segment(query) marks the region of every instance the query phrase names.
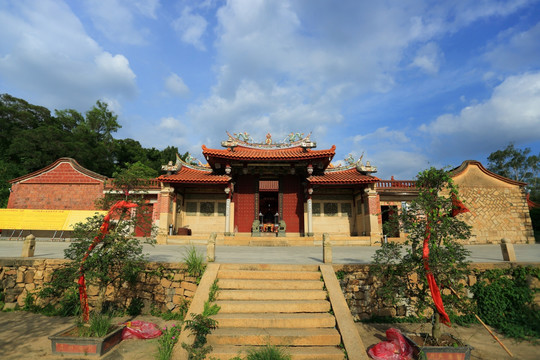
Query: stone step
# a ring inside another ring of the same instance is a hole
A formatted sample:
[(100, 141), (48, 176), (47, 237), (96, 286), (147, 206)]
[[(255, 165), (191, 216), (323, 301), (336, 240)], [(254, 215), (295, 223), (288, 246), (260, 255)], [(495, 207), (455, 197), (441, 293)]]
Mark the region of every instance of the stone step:
[[(283, 347), (284, 352), (290, 355), (292, 360), (344, 360), (344, 354), (343, 350), (335, 346), (310, 346), (294, 347)], [(228, 345), (216, 345), (211, 353), (209, 354), (209, 358), (214, 358), (218, 360), (225, 360), (232, 359), (238, 356), (243, 358), (247, 353), (248, 349), (257, 349), (257, 347), (251, 347)]]
[(334, 316), (328, 313), (219, 313), (211, 317), (218, 322), (218, 327), (223, 328), (240, 328), (244, 327), (261, 328), (326, 328), (334, 328), (336, 324)]
[(261, 301), (226, 300), (214, 302), (221, 308), (219, 313), (292, 313), (297, 312), (301, 313), (328, 312), (330, 309), (330, 303), (325, 300), (275, 300)]
[(245, 279), (268, 280), (320, 280), (320, 272), (316, 271), (281, 271), (259, 270), (222, 270), (220, 269), (218, 273), (218, 279)]
[(323, 290), (312, 290), (308, 289), (292, 290), (255, 290), (248, 289), (246, 290), (219, 290), (217, 296), (217, 300), (296, 300), (323, 300), (327, 299), (327, 293)]
[(219, 279), (219, 288), (224, 290), (229, 289), (252, 289), (256, 290), (261, 289), (273, 289), (277, 290), (282, 289), (298, 290), (303, 289), (322, 290), (324, 283), (318, 280), (256, 280), (234, 279)]
[(282, 264), (221, 264), (220, 267), (221, 270), (255, 270), (280, 271), (319, 271), (319, 265), (304, 265)]
[(335, 328), (296, 329), (288, 329), (268, 328), (264, 329), (256, 328), (218, 328), (207, 336), (207, 341), (210, 346), (221, 345), (249, 345), (247, 346), (260, 345), (301, 346), (338, 346), (341, 342), (341, 336)]

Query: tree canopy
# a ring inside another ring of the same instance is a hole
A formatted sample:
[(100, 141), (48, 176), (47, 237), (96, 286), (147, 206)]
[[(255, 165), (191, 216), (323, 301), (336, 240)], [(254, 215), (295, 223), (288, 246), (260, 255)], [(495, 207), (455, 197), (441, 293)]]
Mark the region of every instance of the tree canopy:
[(530, 193), (530, 198), (534, 201), (540, 201), (540, 183), (539, 179), (540, 173), (540, 153), (537, 155), (531, 155), (531, 148), (518, 149), (511, 142), (505, 149), (495, 151), (488, 156), (488, 161), (487, 168), (491, 171), (505, 177), (527, 183), (527, 188)]
[(53, 115), (48, 108), (31, 104), (26, 101), (7, 94), (0, 94), (0, 176), (0, 207), (6, 207), (9, 196), (9, 180), (40, 169), (62, 157), (72, 157), (85, 168), (109, 177), (137, 163), (154, 170), (158, 174), (162, 165), (174, 160), (179, 149), (170, 146), (162, 150), (151, 148), (144, 148), (138, 141), (131, 139), (115, 139), (113, 135), (121, 128), (116, 115), (105, 102), (98, 100), (94, 106), (83, 114), (73, 109), (55, 110)]

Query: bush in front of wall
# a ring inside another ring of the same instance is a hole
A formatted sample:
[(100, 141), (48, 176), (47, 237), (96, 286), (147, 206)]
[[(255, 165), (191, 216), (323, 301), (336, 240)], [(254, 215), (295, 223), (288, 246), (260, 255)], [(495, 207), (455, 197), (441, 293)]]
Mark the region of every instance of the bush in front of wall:
[(535, 309), (534, 300), (535, 290), (530, 288), (530, 282), (532, 278), (540, 279), (540, 269), (520, 266), (515, 268), (488, 270), (477, 275), (477, 283), (472, 287), (479, 317), (487, 324), (494, 327), (507, 336), (519, 339), (540, 339), (540, 311)]

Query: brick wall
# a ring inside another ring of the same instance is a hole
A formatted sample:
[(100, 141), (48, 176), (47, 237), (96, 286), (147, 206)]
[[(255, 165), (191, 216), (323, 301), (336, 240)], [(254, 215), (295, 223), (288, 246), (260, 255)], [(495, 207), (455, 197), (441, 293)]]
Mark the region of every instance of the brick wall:
[[(174, 311), (181, 307), (184, 303), (192, 299), (197, 288), (196, 279), (186, 273), (184, 264), (174, 263), (148, 263), (145, 270), (140, 273), (136, 285), (130, 286), (126, 282), (115, 287), (110, 286), (106, 292), (106, 300), (126, 308), (134, 298), (142, 299), (146, 312), (153, 306), (162, 311)], [(36, 294), (46, 283), (51, 282), (53, 271), (70, 260), (51, 259), (47, 260), (0, 258), (0, 291), (3, 291), (5, 296), (4, 301), (8, 308), (22, 307), (26, 298), (29, 293)], [(87, 292), (91, 308), (96, 302), (98, 291), (96, 286), (88, 286)], [(40, 305), (44, 305), (43, 301)]]
[(69, 184), (65, 183), (61, 184), (44, 183), (44, 184), (23, 182), (25, 183), (12, 184), (12, 190), (7, 207), (17, 209), (45, 209), (68, 210), (92, 210), (97, 209), (94, 202), (99, 198), (103, 196), (103, 183), (91, 184)]
[(13, 180), (10, 197), (8, 203), (8, 208), (21, 209), (46, 209), (69, 210), (92, 210), (96, 209), (94, 202), (103, 195), (105, 177), (91, 172), (83, 168), (72, 159), (62, 158), (45, 168), (17, 179)]

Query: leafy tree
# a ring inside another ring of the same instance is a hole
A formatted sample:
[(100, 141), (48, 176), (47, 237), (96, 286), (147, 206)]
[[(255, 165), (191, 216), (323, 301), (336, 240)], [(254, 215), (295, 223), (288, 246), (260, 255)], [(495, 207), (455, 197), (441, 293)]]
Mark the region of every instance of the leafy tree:
[(419, 189), (418, 197), (411, 202), (407, 210), (393, 216), (389, 221), (390, 226), (401, 229), (409, 234), (404, 244), (394, 243), (383, 244), (382, 248), (375, 252), (373, 273), (382, 283), (380, 294), (385, 301), (395, 304), (399, 301), (407, 301), (421, 317), (427, 308), (431, 308), (434, 315), (432, 335), (437, 340), (440, 335), (440, 316), (431, 298), (423, 256), (423, 242), (428, 237), (429, 255), (428, 267), (440, 289), (446, 311), (464, 311), (466, 304), (451, 292), (450, 289), (460, 292), (463, 288), (463, 284), (469, 272), (467, 258), (469, 253), (459, 241), (470, 238), (470, 227), (458, 217), (451, 216), (453, 205), (452, 197), (458, 197), (457, 189), (448, 173), (440, 169), (431, 168), (418, 174), (416, 184)]
[(537, 155), (531, 155), (531, 149), (527, 148), (523, 149), (515, 148), (514, 144), (510, 143), (505, 149), (495, 151), (488, 156), (488, 163), (487, 168), (491, 171), (505, 177), (519, 181), (528, 183), (527, 187), (530, 192), (531, 199), (535, 201), (540, 201), (540, 153)]

